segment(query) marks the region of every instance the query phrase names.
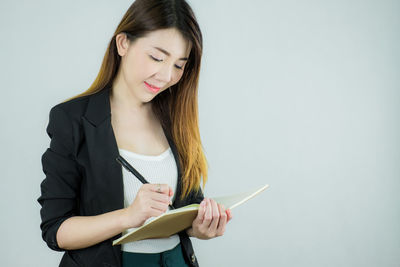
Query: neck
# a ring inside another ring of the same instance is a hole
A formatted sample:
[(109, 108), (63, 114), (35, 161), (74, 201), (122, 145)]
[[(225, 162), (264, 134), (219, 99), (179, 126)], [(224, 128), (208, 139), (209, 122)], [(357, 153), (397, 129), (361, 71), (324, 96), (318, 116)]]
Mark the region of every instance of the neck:
[(120, 82), (117, 78), (113, 85), (112, 84), (112, 89), (110, 95), (110, 101), (114, 107), (116, 107), (120, 110), (124, 110), (128, 112), (141, 113), (148, 114), (151, 110), (151, 102), (141, 102), (132, 92), (126, 85)]

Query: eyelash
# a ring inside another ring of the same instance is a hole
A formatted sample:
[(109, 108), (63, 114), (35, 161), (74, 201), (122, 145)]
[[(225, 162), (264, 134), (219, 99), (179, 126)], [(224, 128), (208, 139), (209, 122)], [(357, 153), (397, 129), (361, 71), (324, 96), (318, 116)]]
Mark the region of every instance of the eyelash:
[[(150, 58), (157, 62), (160, 62), (164, 60), (158, 59), (156, 58), (151, 55), (150, 54)], [(182, 70), (183, 68), (176, 65), (175, 66), (176, 68)]]

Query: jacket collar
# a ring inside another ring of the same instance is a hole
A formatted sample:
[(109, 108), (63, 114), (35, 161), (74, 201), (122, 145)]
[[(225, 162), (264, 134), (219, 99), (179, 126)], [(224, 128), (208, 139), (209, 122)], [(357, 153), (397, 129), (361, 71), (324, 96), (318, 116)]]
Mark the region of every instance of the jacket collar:
[(93, 125), (97, 127), (99, 125), (103, 122), (108, 118), (111, 117), (110, 96), (111, 91), (110, 87), (106, 87), (100, 91), (90, 96), (89, 99), (88, 105), (86, 111), (85, 116)]
[[(115, 158), (119, 153), (118, 148), (112, 128), (111, 121), (111, 113), (110, 98), (111, 88), (108, 86), (103, 89), (89, 96), (88, 105), (84, 116), (96, 129), (104, 123), (106, 124), (105, 127), (109, 127), (111, 131), (109, 130), (107, 135), (102, 137), (110, 143), (114, 145), (113, 149), (104, 152), (114, 156)], [(172, 137), (169, 135), (169, 131), (163, 127), (164, 133), (167, 139), (173, 153), (177, 167), (178, 178), (174, 206), (179, 207), (184, 205), (184, 202), (180, 201), (180, 198), (182, 182), (181, 178), (182, 176), (182, 172), (179, 158), (179, 154)], [(120, 177), (120, 181), (122, 181), (122, 174), (123, 173), (117, 172)], [(96, 130), (103, 135), (104, 131), (100, 130)], [(103, 147), (99, 147), (96, 149), (106, 149)], [(122, 200), (120, 200), (119, 202), (121, 207)], [(114, 159), (114, 165), (116, 162), (114, 157)]]

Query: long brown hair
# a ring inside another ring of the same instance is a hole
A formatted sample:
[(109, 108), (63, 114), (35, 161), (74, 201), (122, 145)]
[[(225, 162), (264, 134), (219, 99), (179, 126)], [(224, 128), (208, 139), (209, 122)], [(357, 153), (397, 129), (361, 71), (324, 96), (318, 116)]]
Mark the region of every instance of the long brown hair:
[(111, 86), (113, 81), (117, 74), (121, 59), (117, 51), (116, 42), (116, 36), (120, 33), (127, 33), (127, 37), (131, 42), (155, 30), (171, 28), (176, 28), (185, 38), (191, 42), (192, 46), (183, 74), (179, 82), (173, 86), (169, 90), (165, 90), (152, 99), (152, 110), (172, 138), (177, 148), (182, 172), (182, 191), (181, 198), (186, 197), (192, 190), (198, 191), (202, 179), (204, 188), (208, 175), (208, 168), (200, 137), (198, 114), (198, 85), (202, 51), (202, 35), (193, 11), (185, 0), (136, 0), (129, 8), (123, 17), (110, 41), (97, 76), (93, 83), (86, 91), (67, 100), (93, 94)]

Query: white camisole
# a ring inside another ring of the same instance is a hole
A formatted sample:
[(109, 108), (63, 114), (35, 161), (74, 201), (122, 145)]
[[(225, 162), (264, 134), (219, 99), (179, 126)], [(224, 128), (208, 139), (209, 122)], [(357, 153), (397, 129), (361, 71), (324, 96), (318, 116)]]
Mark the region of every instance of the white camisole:
[[(174, 191), (172, 202), (175, 197), (177, 182), (177, 166), (170, 146), (168, 149), (161, 154), (156, 156), (139, 154), (123, 149), (119, 148), (120, 155), (125, 159), (150, 183), (155, 183), (168, 184)], [(180, 242), (179, 235), (174, 235), (168, 238), (150, 239), (137, 241), (124, 244), (121, 247), (122, 251), (141, 253), (157, 253), (172, 249)], [(143, 184), (133, 174), (121, 167), (123, 176), (124, 194), (124, 207), (128, 207), (134, 200), (139, 189)], [(126, 234), (134, 229), (128, 229), (121, 234)]]

